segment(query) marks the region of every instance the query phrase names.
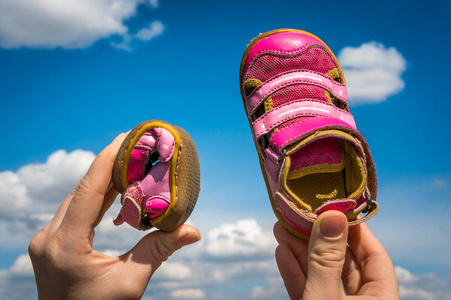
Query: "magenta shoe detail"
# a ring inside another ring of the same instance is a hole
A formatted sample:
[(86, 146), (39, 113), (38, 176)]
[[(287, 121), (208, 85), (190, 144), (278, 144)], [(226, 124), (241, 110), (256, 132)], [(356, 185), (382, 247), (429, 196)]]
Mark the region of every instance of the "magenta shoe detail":
[(123, 195), (123, 205), (115, 224), (118, 225), (125, 221), (134, 227), (138, 229), (140, 218), (136, 218), (136, 207), (144, 207), (145, 217), (153, 219), (164, 213), (169, 206), (170, 202), (170, 185), (169, 178), (170, 160), (174, 153), (174, 138), (168, 131), (162, 128), (155, 128), (143, 134), (135, 146), (131, 154), (127, 170), (127, 179), (131, 183)]

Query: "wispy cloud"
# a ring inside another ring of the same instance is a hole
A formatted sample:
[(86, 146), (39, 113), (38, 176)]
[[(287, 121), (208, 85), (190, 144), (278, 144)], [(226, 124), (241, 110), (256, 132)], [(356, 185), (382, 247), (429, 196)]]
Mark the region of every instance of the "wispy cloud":
[(440, 179), (435, 179), (433, 183), (433, 186), (438, 189), (447, 189), (448, 187), (448, 182), (444, 180)]
[(157, 21), (153, 21), (148, 27), (142, 29), (135, 34), (135, 38), (136, 38), (143, 41), (149, 41), (159, 35), (163, 33), (164, 27), (164, 26), (161, 22)]
[(405, 84), (401, 77), (406, 68), (406, 61), (402, 55), (394, 47), (388, 48), (381, 44), (374, 42), (365, 43), (358, 47), (346, 47), (338, 54), (338, 59), (343, 69), (348, 89), (349, 101), (351, 105), (357, 105), (371, 103), (379, 103), (384, 101), (390, 96), (397, 94), (404, 88)]
[(66, 49), (76, 49), (89, 47), (98, 40), (116, 35), (124, 36), (124, 40), (128, 33), (128, 27), (123, 23), (127, 20), (136, 15), (137, 7), (144, 4), (153, 7), (158, 7), (158, 0), (68, 0), (64, 1), (52, 0), (0, 0), (0, 47), (8, 49), (21, 48), (38, 48), (51, 49), (59, 47)]
[(140, 30), (135, 34), (126, 34), (122, 35), (122, 41), (119, 43), (111, 43), (112, 46), (116, 48), (121, 49), (128, 51), (132, 51), (131, 44), (132, 42), (137, 40), (144, 41), (149, 41), (158, 36), (162, 34), (164, 30), (164, 25), (159, 21), (153, 21), (150, 25)]

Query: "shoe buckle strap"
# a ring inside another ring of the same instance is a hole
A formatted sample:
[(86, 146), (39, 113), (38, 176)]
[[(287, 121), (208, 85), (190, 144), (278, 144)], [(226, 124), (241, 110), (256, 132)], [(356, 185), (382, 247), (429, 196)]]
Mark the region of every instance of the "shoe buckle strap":
[(304, 71), (289, 71), (272, 78), (256, 88), (252, 92), (247, 98), (246, 105), (248, 115), (253, 115), (258, 106), (270, 95), (276, 91), (284, 87), (295, 84), (308, 84), (318, 86), (327, 90), (336, 98), (347, 104), (347, 92), (345, 84), (340, 83), (325, 75), (314, 71), (302, 70)]
[(349, 112), (338, 108), (335, 105), (312, 99), (304, 100), (296, 100), (288, 104), (277, 107), (267, 112), (252, 123), (252, 128), (255, 141), (257, 140), (263, 135), (268, 133), (278, 126), (292, 119), (302, 117), (325, 117), (338, 119), (344, 122), (354, 129), (356, 129), (354, 118)]

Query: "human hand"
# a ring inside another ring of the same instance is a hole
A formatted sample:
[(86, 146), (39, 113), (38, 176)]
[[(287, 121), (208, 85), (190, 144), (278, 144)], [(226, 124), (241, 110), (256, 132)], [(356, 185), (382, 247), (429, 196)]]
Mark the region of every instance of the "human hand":
[(399, 299), (398, 284), (392, 261), (383, 247), (364, 223), (349, 228), (349, 236), (348, 231), (347, 219), (343, 213), (335, 211), (327, 211), (319, 216), (313, 227), (310, 241), (302, 240), (289, 233), (279, 221), (274, 225), (274, 234), (279, 244), (275, 254), (279, 270), (290, 298), (307, 300), (314, 299)]
[(193, 226), (182, 225), (172, 232), (164, 232), (156, 231), (148, 234), (143, 238), (128, 252), (118, 257), (110, 257), (92, 249), (94, 234), (94, 229), (100, 222), (104, 214), (114, 201), (118, 193), (113, 187), (111, 181), (114, 159), (126, 134), (121, 134), (96, 157), (87, 173), (72, 192), (63, 202), (54, 217), (45, 228), (34, 237), (29, 246), (29, 252), (33, 265), (38, 291), (39, 299), (138, 299), (142, 296), (153, 273), (173, 252), (184, 246), (200, 240), (200, 234)]

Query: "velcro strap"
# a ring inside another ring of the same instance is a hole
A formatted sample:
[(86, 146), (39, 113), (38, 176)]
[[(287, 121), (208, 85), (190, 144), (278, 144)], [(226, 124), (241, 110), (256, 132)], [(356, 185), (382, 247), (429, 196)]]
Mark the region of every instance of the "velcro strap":
[(304, 71), (292, 71), (283, 73), (273, 78), (256, 88), (247, 98), (246, 104), (248, 113), (249, 115), (253, 115), (257, 107), (271, 94), (281, 88), (294, 84), (309, 84), (321, 87), (327, 90), (336, 98), (347, 104), (347, 93), (345, 85), (337, 82), (329, 77), (320, 73), (306, 70)]
[(255, 140), (261, 136), (268, 133), (274, 128), (283, 123), (294, 118), (305, 116), (328, 117), (342, 120), (354, 129), (356, 128), (354, 117), (349, 113), (336, 107), (335, 105), (320, 101), (310, 100), (299, 100), (280, 106), (266, 113), (252, 123)]
[(338, 128), (339, 129), (351, 130), (353, 132), (358, 133), (353, 127), (344, 121), (338, 119), (332, 118), (320, 117), (322, 118), (314, 118), (300, 122), (285, 128), (281, 129), (271, 136), (270, 140), (270, 144), (274, 147), (280, 152), (284, 147), (313, 132), (320, 129)]

